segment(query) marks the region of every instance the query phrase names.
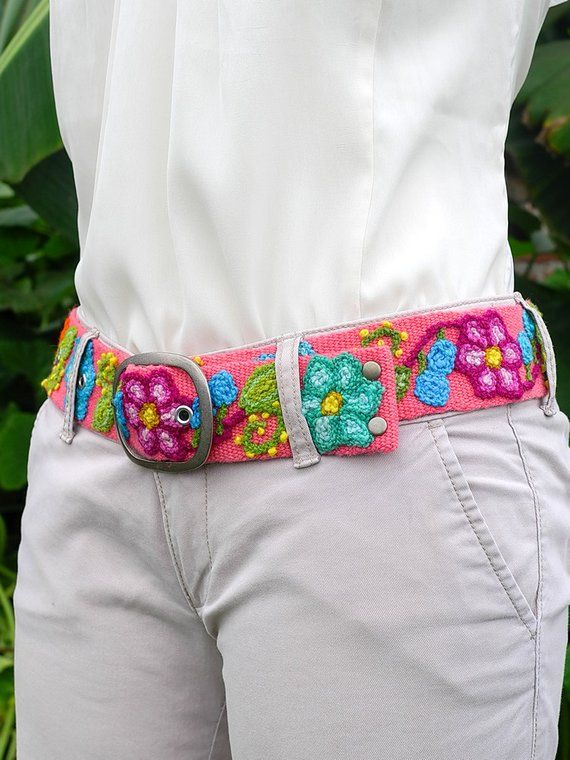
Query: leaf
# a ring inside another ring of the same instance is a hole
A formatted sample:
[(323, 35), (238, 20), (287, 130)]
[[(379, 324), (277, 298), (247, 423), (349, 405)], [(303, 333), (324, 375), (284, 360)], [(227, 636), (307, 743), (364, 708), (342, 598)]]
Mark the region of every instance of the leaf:
[(54, 353), (54, 347), (45, 340), (14, 340), (0, 337), (0, 365), (3, 378), (7, 376), (12, 378), (19, 377), (25, 377), (34, 388), (49, 373)]
[(34, 414), (19, 410), (15, 404), (11, 404), (8, 408), (0, 428), (0, 488), (7, 490), (16, 490), (21, 488), (26, 484), (27, 476), (27, 459), (31, 433), (35, 418)]
[(21, 197), (44, 219), (69, 239), (74, 246), (78, 246), (77, 214), (78, 208), (72, 165), (65, 151), (60, 150), (46, 158), (31, 169), (21, 181), (14, 184), (14, 188)]
[(561, 158), (550, 153), (535, 141), (532, 134), (520, 121), (515, 112), (510, 120), (506, 149), (510, 158), (524, 182), (532, 202), (540, 211), (541, 215), (548, 226), (552, 238), (559, 244), (570, 246), (570, 217), (567, 199), (570, 195), (570, 170)]
[(0, 210), (0, 227), (30, 227), (38, 220), (38, 216), (32, 209), (25, 205), (20, 205)]
[(247, 414), (267, 412), (274, 415), (278, 409), (279, 401), (275, 368), (275, 364), (273, 362), (256, 367), (256, 368), (249, 377), (241, 393), (238, 404)]
[(0, 55), (0, 179), (11, 183), (20, 182), (35, 164), (61, 148), (62, 144), (58, 126), (52, 86), (49, 41), (49, 0), (41, 0)]
[(0, 51), (4, 49), (11, 38), (40, 0), (5, 0), (4, 6), (0, 15)]
[(523, 122), (532, 127), (539, 127), (538, 141), (543, 143), (558, 154), (570, 157), (570, 40), (558, 40), (537, 46), (528, 75), (516, 99), (516, 103), (524, 106)]
[[(4, 555), (6, 551), (7, 541), (7, 531), (6, 524), (3, 518), (0, 515), (0, 560), (3, 559)], [(2, 663), (0, 657), (0, 671), (2, 668)]]

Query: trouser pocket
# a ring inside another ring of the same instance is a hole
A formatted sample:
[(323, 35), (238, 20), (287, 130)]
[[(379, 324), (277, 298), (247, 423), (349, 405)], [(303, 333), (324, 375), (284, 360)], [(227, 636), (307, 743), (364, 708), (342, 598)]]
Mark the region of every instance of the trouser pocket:
[(471, 528), (473, 540), (488, 560), (481, 566), (495, 576), (498, 589), (509, 601), (516, 614), (532, 636), (536, 633), (540, 576), (540, 524), (536, 494), (533, 488), (517, 435), (509, 415), (509, 405), (456, 416), (434, 418), (428, 424), (436, 448), (452, 488), (457, 508), (462, 510)]

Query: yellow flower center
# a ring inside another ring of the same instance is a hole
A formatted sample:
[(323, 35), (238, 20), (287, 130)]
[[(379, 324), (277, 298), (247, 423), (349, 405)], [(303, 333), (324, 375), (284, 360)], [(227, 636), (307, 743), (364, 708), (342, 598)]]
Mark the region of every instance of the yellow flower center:
[(340, 393), (332, 391), (326, 395), (321, 404), (321, 413), (324, 415), (334, 415), (338, 413), (343, 403), (343, 399)]
[(139, 412), (139, 418), (148, 430), (155, 427), (159, 424), (160, 420), (158, 412), (154, 403), (144, 403)]
[(488, 367), (493, 368), (499, 368), (502, 363), (502, 352), (498, 346), (493, 346), (485, 349), (485, 362)]

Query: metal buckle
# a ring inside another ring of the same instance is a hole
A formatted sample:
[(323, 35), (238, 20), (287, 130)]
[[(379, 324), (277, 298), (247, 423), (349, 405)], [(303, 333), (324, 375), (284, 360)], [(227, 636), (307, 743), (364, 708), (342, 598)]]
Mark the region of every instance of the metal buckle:
[(130, 364), (141, 365), (156, 365), (173, 366), (183, 369), (193, 381), (200, 402), (200, 438), (194, 454), (190, 459), (184, 461), (158, 460), (146, 459), (130, 449), (118, 422), (115, 404), (112, 404), (116, 428), (120, 442), (130, 459), (137, 464), (152, 469), (176, 472), (195, 469), (203, 465), (209, 455), (213, 436), (213, 418), (212, 403), (207, 379), (197, 364), (192, 360), (178, 354), (166, 352), (147, 352), (128, 357), (118, 365), (113, 383), (113, 400), (116, 394), (120, 377), (126, 366)]

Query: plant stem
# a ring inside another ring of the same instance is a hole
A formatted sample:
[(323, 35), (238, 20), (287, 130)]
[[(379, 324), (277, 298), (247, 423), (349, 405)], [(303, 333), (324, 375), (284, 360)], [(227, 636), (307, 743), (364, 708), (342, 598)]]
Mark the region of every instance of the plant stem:
[(8, 703), (8, 707), (5, 714), (4, 721), (0, 735), (0, 758), (4, 758), (8, 744), (9, 743), (14, 725), (15, 711), (15, 702), (13, 697), (11, 697)]
[(4, 612), (8, 629), (10, 636), (10, 641), (13, 642), (15, 633), (14, 614), (11, 605), (7, 596), (4, 588), (0, 584), (0, 606)]

